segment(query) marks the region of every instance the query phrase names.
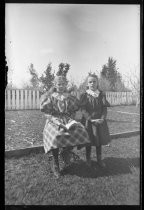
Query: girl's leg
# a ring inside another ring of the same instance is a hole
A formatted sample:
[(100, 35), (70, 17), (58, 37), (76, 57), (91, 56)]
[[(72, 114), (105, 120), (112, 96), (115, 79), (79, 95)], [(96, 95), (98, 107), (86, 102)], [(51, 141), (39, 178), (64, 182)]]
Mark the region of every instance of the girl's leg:
[(53, 158), (52, 165), (52, 169), (54, 173), (54, 174), (58, 179), (60, 175), (59, 162), (58, 157), (59, 153), (59, 149), (53, 149), (52, 152)]
[(69, 165), (70, 163), (70, 155), (69, 154), (72, 149), (71, 147), (67, 147), (63, 148), (63, 149), (61, 153), (62, 159), (65, 165), (65, 167)]
[(87, 165), (90, 166), (91, 166), (91, 147), (92, 146), (88, 145), (84, 148), (86, 148), (86, 157)]
[(105, 167), (105, 165), (102, 161), (102, 146), (100, 145), (101, 146), (96, 146), (96, 153), (98, 165), (101, 167)]

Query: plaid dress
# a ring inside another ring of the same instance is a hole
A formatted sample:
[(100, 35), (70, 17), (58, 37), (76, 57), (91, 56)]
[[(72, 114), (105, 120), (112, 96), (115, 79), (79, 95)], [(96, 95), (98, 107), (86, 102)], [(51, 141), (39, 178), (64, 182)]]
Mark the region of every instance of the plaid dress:
[(79, 102), (77, 98), (73, 96), (68, 93), (65, 93), (61, 95), (56, 92), (54, 92), (50, 94), (45, 94), (42, 99), (41, 102), (40, 108), (43, 113), (44, 111), (47, 117), (46, 123), (43, 132), (43, 138), (45, 154), (46, 153), (53, 149), (65, 147), (74, 146), (82, 144), (89, 143), (89, 139), (88, 134), (84, 127), (81, 123), (77, 122), (77, 124), (76, 124), (67, 131), (66, 131), (60, 127), (60, 123), (64, 124), (65, 125), (73, 120), (75, 112), (79, 109)]

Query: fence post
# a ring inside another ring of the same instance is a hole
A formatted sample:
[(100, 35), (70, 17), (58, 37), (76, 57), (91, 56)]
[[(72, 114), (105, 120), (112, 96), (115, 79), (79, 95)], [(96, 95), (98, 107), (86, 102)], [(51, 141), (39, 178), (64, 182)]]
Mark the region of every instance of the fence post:
[(40, 91), (37, 91), (37, 109), (41, 108), (40, 107)]
[(28, 90), (29, 94), (28, 101), (29, 105), (29, 109), (33, 108), (32, 107), (32, 99), (31, 101), (32, 95), (32, 91), (30, 90)]
[(26, 101), (24, 101), (25, 107), (26, 110), (28, 108), (27, 101), (27, 90), (25, 90), (25, 96), (24, 100)]
[(112, 105), (114, 105), (114, 92), (112, 92)]
[(122, 106), (124, 103), (124, 93), (122, 91)]
[(125, 92), (125, 103), (127, 106), (127, 92)]
[(12, 90), (12, 109), (15, 109), (16, 108), (15, 103), (15, 97), (16, 91), (14, 90)]
[(35, 90), (32, 91), (33, 97), (32, 104), (32, 108), (36, 108), (36, 102), (35, 98), (36, 94), (35, 96)]
[(25, 90), (20, 90), (21, 98), (21, 108), (22, 110), (24, 106), (23, 102), (24, 104), (23, 99), (24, 98), (23, 91)]
[(20, 105), (19, 100), (19, 90), (16, 90), (16, 109), (19, 109), (19, 103)]

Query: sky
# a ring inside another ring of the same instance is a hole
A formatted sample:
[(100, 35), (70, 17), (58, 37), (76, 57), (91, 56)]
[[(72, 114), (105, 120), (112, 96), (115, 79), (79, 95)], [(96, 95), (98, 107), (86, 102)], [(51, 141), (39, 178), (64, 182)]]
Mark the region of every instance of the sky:
[(12, 69), (12, 82), (19, 87), (21, 87), (23, 83), (28, 81), (30, 77), (28, 71), (28, 66), (32, 63), (39, 76), (44, 72), (49, 62), (51, 62), (54, 70), (57, 71), (59, 63), (63, 62), (71, 65), (68, 75), (69, 80), (73, 80), (76, 84), (80, 84), (87, 75), (89, 71), (100, 73), (103, 65), (107, 63), (109, 57), (113, 57), (117, 61), (116, 63), (118, 70), (122, 75), (124, 80), (126, 80), (125, 74), (130, 74), (140, 67), (140, 5), (101, 5), (95, 4), (91, 5), (87, 4), (79, 5), (81, 4), (6, 4), (5, 29), (5, 51), (9, 68)]

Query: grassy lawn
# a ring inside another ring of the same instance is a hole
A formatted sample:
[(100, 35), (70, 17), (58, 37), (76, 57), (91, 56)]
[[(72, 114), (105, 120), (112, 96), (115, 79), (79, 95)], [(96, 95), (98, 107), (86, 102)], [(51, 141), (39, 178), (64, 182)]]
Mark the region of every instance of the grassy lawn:
[(139, 191), (140, 183), (140, 171), (139, 154), (140, 136), (113, 140), (109, 147), (105, 146), (103, 148), (103, 159), (106, 164), (106, 168), (102, 170), (97, 165), (96, 161), (95, 148), (93, 148), (92, 154), (93, 166), (90, 170), (85, 164), (85, 153), (84, 149), (77, 151), (81, 159), (78, 163), (73, 163), (67, 168), (63, 168), (62, 163), (61, 164), (62, 172), (63, 176), (58, 180), (54, 179), (53, 175), (50, 169), (50, 155), (40, 154), (36, 155), (32, 154), (26, 157), (16, 159), (14, 158), (5, 160), (5, 204), (8, 205), (50, 205), (135, 205), (139, 204), (140, 190)]
[[(5, 116), (5, 149), (13, 149), (26, 147), (30, 147), (30, 146), (43, 144), (42, 138), (42, 134), (46, 119), (43, 113), (42, 113), (38, 110), (24, 110), (22, 111), (6, 111)], [(114, 107), (107, 108), (109, 109), (107, 118), (108, 124), (110, 131), (110, 133), (115, 133), (128, 131), (133, 130), (139, 130), (140, 125), (139, 120), (140, 122), (140, 115), (124, 114), (116, 112), (117, 111), (139, 113), (139, 109), (134, 106), (116, 106)]]
[(109, 108), (109, 110), (120, 111), (125, 112), (136, 113), (140, 113), (140, 107), (139, 106), (137, 107), (134, 105), (126, 106), (122, 105), (124, 106), (114, 106)]

